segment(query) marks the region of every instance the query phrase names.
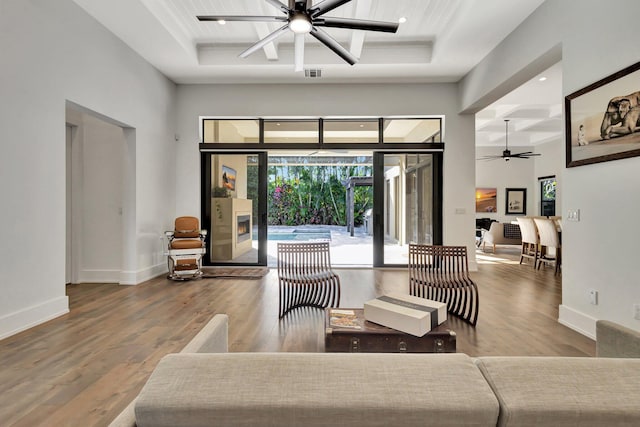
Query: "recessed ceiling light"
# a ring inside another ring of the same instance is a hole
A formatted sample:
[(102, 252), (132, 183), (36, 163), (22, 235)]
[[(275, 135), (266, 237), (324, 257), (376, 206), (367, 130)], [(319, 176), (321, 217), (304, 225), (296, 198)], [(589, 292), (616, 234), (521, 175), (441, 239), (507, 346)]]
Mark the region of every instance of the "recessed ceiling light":
[(547, 78), (543, 76), (544, 77), (540, 77), (539, 80), (540, 81), (542, 82), (543, 81), (547, 80)]
[(226, 23), (227, 22), (223, 19), (221, 19), (217, 21), (220, 25), (225, 25)]
[(398, 21), (399, 23), (403, 23), (407, 22), (407, 18), (405, 17), (400, 17)]

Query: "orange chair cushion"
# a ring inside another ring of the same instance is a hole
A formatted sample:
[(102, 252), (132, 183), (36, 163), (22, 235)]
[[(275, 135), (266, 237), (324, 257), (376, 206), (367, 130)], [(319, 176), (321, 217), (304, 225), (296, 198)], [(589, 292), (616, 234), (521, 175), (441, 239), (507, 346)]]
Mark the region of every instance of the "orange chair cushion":
[(199, 222), (198, 218), (189, 216), (183, 216), (175, 219), (174, 236), (177, 238), (188, 238), (199, 237), (200, 231)]
[(199, 240), (185, 239), (177, 239), (172, 241), (171, 242), (171, 249), (192, 249), (201, 248), (203, 243)]
[(176, 261), (175, 270), (180, 271), (196, 269), (198, 268), (197, 260), (195, 259), (181, 259)]

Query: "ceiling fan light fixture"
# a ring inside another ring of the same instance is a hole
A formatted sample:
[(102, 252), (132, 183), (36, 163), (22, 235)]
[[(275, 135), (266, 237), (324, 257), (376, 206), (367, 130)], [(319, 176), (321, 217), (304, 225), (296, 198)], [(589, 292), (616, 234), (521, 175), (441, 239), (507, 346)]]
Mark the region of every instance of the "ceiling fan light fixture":
[(313, 0), (289, 0), (285, 3), (281, 0), (264, 0), (282, 12), (286, 16), (273, 16), (251, 15), (236, 16), (228, 15), (200, 15), (196, 18), (201, 22), (230, 21), (261, 22), (280, 22), (284, 25), (252, 45), (239, 54), (239, 58), (245, 58), (260, 49), (264, 48), (278, 38), (291, 31), (295, 37), (294, 41), (296, 58), (294, 65), (294, 71), (302, 71), (304, 66), (303, 56), (304, 52), (304, 36), (308, 33), (350, 65), (354, 65), (359, 59), (328, 34), (320, 28), (325, 27), (395, 33), (400, 25), (396, 22), (385, 22), (352, 18), (324, 17), (324, 14), (354, 0), (322, 0), (313, 5)]
[(289, 26), (290, 30), (296, 34), (307, 34), (312, 30), (312, 25), (310, 21), (307, 16), (301, 13), (297, 13), (290, 19)]

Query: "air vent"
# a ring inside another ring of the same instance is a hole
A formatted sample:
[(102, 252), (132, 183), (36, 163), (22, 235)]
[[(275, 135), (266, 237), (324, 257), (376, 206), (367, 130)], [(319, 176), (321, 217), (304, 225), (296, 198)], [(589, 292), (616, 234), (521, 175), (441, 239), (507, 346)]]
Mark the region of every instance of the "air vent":
[(322, 70), (320, 69), (305, 69), (305, 77), (308, 78), (320, 78), (322, 74)]

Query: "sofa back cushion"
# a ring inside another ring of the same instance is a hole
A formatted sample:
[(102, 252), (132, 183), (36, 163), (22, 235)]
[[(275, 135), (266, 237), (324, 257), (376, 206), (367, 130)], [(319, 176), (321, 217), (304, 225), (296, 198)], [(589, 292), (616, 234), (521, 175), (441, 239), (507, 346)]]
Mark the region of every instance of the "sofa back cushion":
[(162, 359), (143, 388), (136, 402), (136, 422), (139, 427), (222, 425), (247, 426), (265, 425), (280, 426), (404, 426), (495, 426), (498, 414), (498, 401), (471, 358), (463, 354), (393, 354), (271, 353), (227, 353), (223, 354), (171, 354)]
[(481, 357), (477, 364), (500, 401), (499, 426), (579, 426), (583, 427), (640, 426), (640, 359), (620, 359), (564, 357)]

